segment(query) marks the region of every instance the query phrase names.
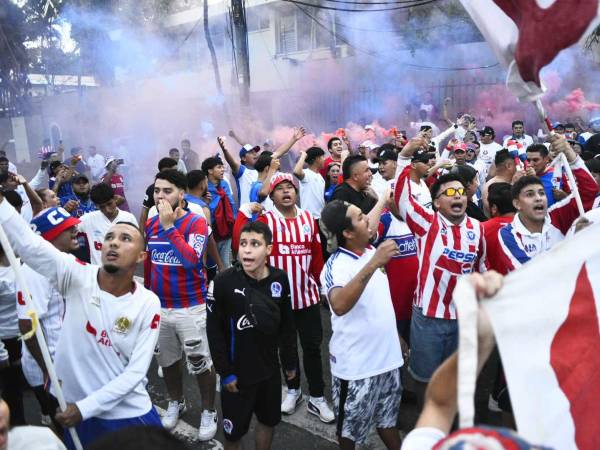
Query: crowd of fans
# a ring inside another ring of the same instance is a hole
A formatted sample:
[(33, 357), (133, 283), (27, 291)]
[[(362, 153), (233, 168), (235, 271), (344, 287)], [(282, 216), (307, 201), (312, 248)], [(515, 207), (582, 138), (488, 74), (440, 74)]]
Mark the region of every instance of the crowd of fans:
[[(5, 403), (0, 404), (0, 448), (4, 448), (9, 427), (8, 449), (45, 440), (51, 448), (63, 448), (60, 440), (42, 430), (18, 431), (26, 424), (23, 403), (24, 378), (39, 402), (43, 424), (62, 437), (62, 431), (74, 426), (85, 448), (100, 448), (141, 432), (136, 426), (153, 426), (173, 430), (189, 406), (183, 392), (183, 368), (196, 379), (202, 400), (198, 440), (211, 441), (221, 425), (226, 449), (238, 449), (254, 414), (256, 449), (268, 449), (282, 414), (293, 414), (303, 402), (315, 419), (336, 427), (340, 449), (351, 449), (364, 442), (374, 427), (388, 450), (401, 448), (398, 426), (403, 387), (408, 379), (422, 411), (417, 427), (405, 438), (402, 448), (428, 450), (447, 437), (456, 412), (456, 357), (458, 329), (452, 294), (458, 278), (468, 273), (481, 296), (491, 296), (501, 287), (502, 277), (595, 219), (600, 211), (600, 116), (584, 128), (556, 122), (551, 133), (530, 137), (522, 120), (512, 121), (512, 134), (502, 137), (464, 113), (442, 130), (428, 120), (428, 108), (421, 108), (420, 121), (411, 123), (411, 136), (402, 131), (353, 143), (342, 130), (322, 147), (296, 151), (294, 147), (307, 133), (297, 126), (287, 142), (268, 150), (241, 140), (234, 131), (217, 139), (221, 154), (202, 159), (187, 140), (165, 152), (149, 182), (138, 219), (130, 211), (121, 160), (104, 156), (92, 145), (83, 156), (81, 148), (45, 150), (39, 170), (29, 182), (4, 155), (0, 156), (0, 222), (21, 262), (31, 299), (17, 283), (5, 249), (0, 251), (0, 377)], [(169, 399), (165, 414), (159, 418), (146, 389), (146, 375), (154, 356)], [(42, 329), (67, 401), (67, 410), (58, 412), (57, 394), (37, 340), (19, 338), (38, 328)], [(489, 408), (511, 414), (510, 398), (500, 366)], [(325, 373), (322, 362), (323, 334), (321, 310), (330, 308), (332, 333), (328, 346), (330, 373)], [(484, 362), (494, 346), (489, 333), (481, 333), (480, 359)], [(291, 149), (296, 161), (288, 173), (280, 161)], [(568, 180), (566, 166), (552, 163), (562, 153), (577, 183)], [(178, 445), (153, 431), (155, 445)], [(301, 371), (308, 382), (308, 397), (301, 394)], [(588, 213), (580, 221), (576, 195)], [(222, 414), (219, 420), (215, 403), (219, 388)], [(133, 276), (143, 266), (143, 284)], [(67, 432), (63, 444), (75, 448)], [(326, 392), (326, 379), (331, 377), (331, 392)], [(107, 441), (108, 432), (122, 436)], [(282, 399), (282, 379), (288, 388)]]

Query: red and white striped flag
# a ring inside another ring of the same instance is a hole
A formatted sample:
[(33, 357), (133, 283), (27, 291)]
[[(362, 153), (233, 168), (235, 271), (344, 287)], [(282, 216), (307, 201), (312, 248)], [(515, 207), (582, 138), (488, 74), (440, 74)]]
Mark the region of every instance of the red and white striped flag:
[(543, 95), (544, 90), (539, 77), (540, 70), (554, 59), (560, 51), (574, 44), (591, 31), (598, 21), (600, 13), (598, 0), (460, 0), (483, 35), (501, 64), (508, 70), (507, 85), (521, 101), (536, 101)]
[[(480, 303), (490, 318), (503, 363), (518, 431), (523, 438), (531, 442), (561, 450), (593, 450), (600, 448), (600, 435), (597, 424), (600, 413), (600, 320), (600, 223), (590, 226), (506, 277), (502, 288), (496, 296)], [(459, 407), (469, 414), (473, 400), (459, 397)], [(455, 294), (460, 322), (461, 301)], [(461, 400), (469, 401), (460, 405)]]

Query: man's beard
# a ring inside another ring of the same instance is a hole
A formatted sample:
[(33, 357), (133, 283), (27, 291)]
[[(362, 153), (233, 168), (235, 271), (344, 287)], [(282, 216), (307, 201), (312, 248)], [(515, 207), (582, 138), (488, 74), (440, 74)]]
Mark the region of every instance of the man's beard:
[(81, 200), (86, 201), (89, 199), (90, 191), (83, 193), (75, 193), (75, 195)]
[(114, 274), (118, 272), (119, 271), (119, 267), (116, 266), (111, 264), (105, 264), (103, 267), (103, 268), (106, 272), (110, 274)]

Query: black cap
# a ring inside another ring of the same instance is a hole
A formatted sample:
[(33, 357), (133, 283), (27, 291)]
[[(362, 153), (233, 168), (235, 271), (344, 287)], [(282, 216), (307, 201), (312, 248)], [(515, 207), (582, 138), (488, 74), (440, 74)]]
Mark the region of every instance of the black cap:
[(432, 159), (436, 157), (435, 153), (434, 152), (430, 152), (422, 149), (420, 149), (414, 153), (412, 157), (412, 161), (415, 162), (420, 162), (427, 163)]
[(77, 174), (73, 179), (73, 183), (75, 183), (81, 180), (84, 180), (89, 183), (89, 178), (84, 174)]
[(482, 135), (494, 135), (495, 137), (495, 130), (490, 126), (485, 126), (479, 133)]
[(381, 150), (378, 154), (378, 161), (384, 161), (388, 160), (397, 161), (398, 157), (397, 153), (394, 150), (390, 149), (383, 149), (385, 150)]

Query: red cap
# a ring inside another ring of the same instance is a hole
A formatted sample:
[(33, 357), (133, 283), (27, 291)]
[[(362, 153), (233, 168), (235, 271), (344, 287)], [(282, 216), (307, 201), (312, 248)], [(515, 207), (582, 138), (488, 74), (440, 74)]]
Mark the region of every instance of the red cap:
[(292, 175), (288, 173), (280, 173), (276, 175), (271, 179), (270, 188), (270, 193), (274, 190), (276, 186), (283, 182), (289, 182), (296, 188)]

